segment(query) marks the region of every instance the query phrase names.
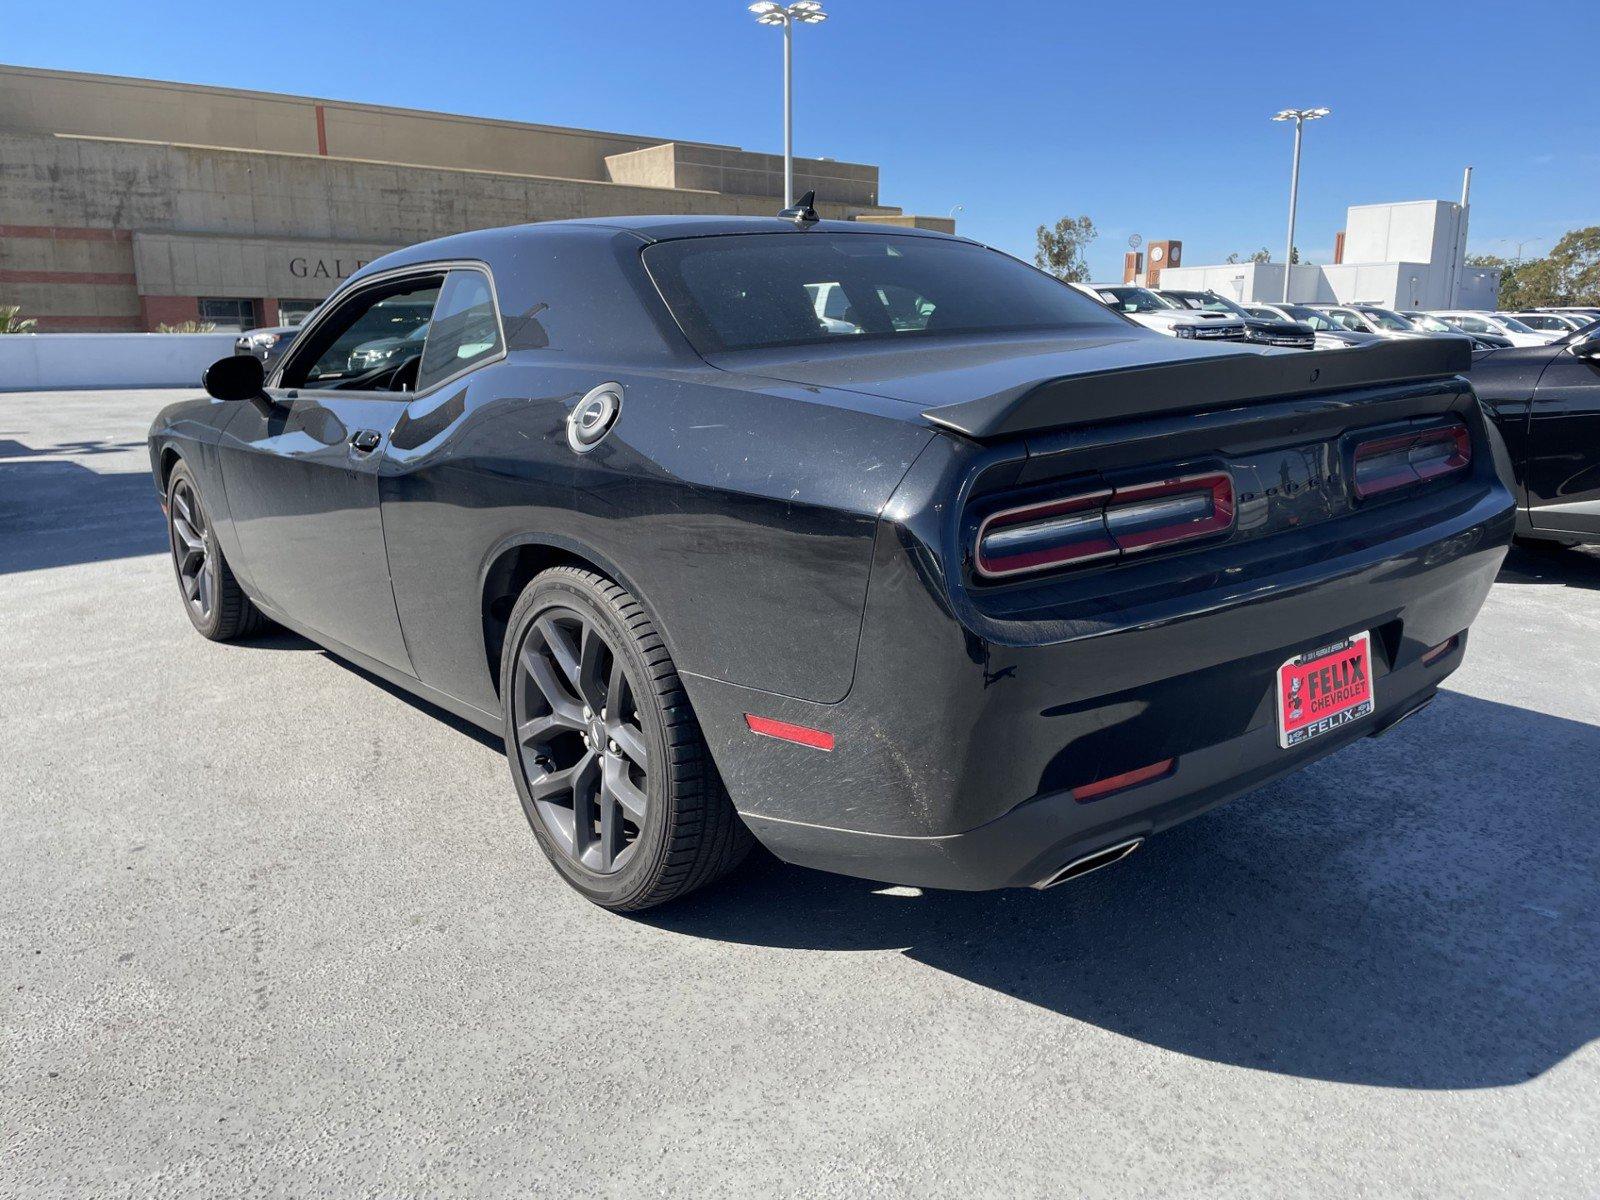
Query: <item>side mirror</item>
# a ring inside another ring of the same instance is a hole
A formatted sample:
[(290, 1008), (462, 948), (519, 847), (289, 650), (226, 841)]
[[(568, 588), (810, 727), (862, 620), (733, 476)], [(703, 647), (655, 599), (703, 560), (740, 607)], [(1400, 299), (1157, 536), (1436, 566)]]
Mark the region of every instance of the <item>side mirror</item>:
[(1573, 342), (1570, 347), (1571, 352), (1576, 356), (1591, 360), (1600, 360), (1600, 333), (1591, 333)]
[(265, 370), (260, 360), (250, 355), (235, 354), (218, 360), (205, 370), (202, 377), (202, 384), (206, 392), (215, 399), (226, 401), (251, 400), (264, 395)]

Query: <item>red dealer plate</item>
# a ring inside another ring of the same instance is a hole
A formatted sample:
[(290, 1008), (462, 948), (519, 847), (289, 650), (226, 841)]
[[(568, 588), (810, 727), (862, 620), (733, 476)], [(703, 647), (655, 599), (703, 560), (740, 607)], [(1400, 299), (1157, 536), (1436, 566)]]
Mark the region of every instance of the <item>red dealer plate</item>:
[(1287, 660), (1277, 671), (1277, 707), (1280, 747), (1291, 748), (1370, 715), (1374, 711), (1369, 632), (1362, 632)]

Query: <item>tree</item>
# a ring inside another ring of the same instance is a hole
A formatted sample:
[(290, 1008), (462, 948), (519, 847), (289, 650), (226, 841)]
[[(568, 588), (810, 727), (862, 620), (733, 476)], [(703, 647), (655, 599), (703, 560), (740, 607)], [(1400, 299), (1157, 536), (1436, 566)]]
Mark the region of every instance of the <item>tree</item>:
[(1090, 282), (1091, 273), (1086, 256), (1087, 247), (1097, 238), (1098, 233), (1091, 218), (1084, 215), (1077, 217), (1062, 217), (1053, 228), (1041, 225), (1037, 229), (1037, 246), (1035, 265), (1066, 282)]
[[(1263, 247), (1252, 253), (1246, 260), (1237, 253), (1230, 254), (1225, 261), (1229, 264), (1240, 264), (1246, 261), (1259, 264), (1270, 263), (1272, 259), (1271, 251)], [(1297, 246), (1294, 247), (1291, 262), (1298, 264), (1301, 260)]]
[(1552, 281), (1558, 297), (1553, 303), (1564, 305), (1592, 305), (1600, 303), (1600, 225), (1568, 231), (1558, 242), (1545, 261), (1551, 265)]
[(32, 319), (24, 319), (20, 318), (21, 305), (0, 305), (0, 334), (20, 334), (32, 332), (36, 325), (36, 321)]
[(1501, 309), (1512, 311), (1547, 306), (1588, 306), (1600, 304), (1600, 225), (1567, 231), (1546, 257), (1518, 262), (1493, 255), (1471, 255), (1465, 260), (1468, 266), (1480, 268), (1498, 268), (1501, 272), (1498, 302)]
[(216, 330), (215, 323), (190, 319), (177, 324), (158, 323), (157, 332), (166, 334), (181, 333), (208, 333)]

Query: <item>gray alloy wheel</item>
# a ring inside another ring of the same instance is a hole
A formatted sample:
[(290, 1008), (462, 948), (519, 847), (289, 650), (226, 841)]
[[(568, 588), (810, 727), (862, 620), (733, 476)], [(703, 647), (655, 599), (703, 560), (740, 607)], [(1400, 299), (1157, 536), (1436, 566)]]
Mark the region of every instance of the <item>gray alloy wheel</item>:
[(522, 772), (537, 813), (559, 848), (572, 860), (598, 874), (611, 874), (624, 866), (633, 853), (646, 816), (649, 754), (634, 693), (622, 659), (596, 624), (572, 609), (552, 608), (540, 614), (527, 631), (515, 661), (511, 703)]
[(185, 611), (195, 629), (210, 640), (222, 641), (258, 632), (267, 622), (238, 584), (221, 551), (194, 478), (188, 466), (181, 461), (174, 465), (168, 479), (167, 516), (170, 549)]
[(197, 625), (212, 622), (216, 596), (216, 559), (209, 554), (208, 531), (203, 512), (190, 479), (183, 477), (174, 481), (169, 502), (169, 523), (174, 559), (183, 596)]
[(507, 755), (524, 812), (546, 856), (570, 885), (596, 904), (617, 911), (637, 911), (674, 899), (708, 883), (739, 864), (754, 843), (722, 785), (670, 655), (649, 615), (629, 592), (603, 576), (575, 565), (548, 569), (529, 583), (510, 614), (500, 673)]

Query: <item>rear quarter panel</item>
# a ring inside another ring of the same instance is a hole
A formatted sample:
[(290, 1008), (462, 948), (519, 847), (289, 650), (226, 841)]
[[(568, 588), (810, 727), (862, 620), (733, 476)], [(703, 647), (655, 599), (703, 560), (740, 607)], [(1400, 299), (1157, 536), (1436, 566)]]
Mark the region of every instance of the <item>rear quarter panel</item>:
[[(611, 368), (520, 363), (514, 358), (415, 404), (396, 433), (380, 483), (390, 567), (407, 644), (422, 681), (483, 709), (498, 708), (480, 616), (484, 579), (498, 556), (523, 543), (556, 547), (590, 559), (637, 595), (656, 619), (681, 672), (821, 702), (839, 701), (851, 687), (878, 513), (933, 432), (905, 419), (905, 405), (856, 397), (834, 404), (814, 389), (766, 383), (758, 390), (725, 373), (706, 370), (631, 372)], [(566, 416), (591, 387), (614, 380), (625, 395), (617, 425), (597, 448), (581, 456), (566, 444)]]

